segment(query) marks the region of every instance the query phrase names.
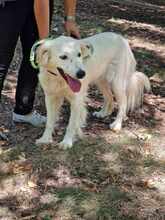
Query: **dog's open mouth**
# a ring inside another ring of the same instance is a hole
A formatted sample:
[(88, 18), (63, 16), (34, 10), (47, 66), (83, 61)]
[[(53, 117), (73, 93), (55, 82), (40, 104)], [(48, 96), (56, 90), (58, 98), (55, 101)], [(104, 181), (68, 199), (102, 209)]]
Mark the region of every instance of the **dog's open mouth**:
[(73, 78), (67, 74), (65, 74), (63, 70), (61, 68), (57, 67), (58, 70), (61, 75), (66, 82), (69, 86), (74, 93), (75, 91), (75, 93), (80, 91), (81, 87), (81, 82), (78, 80)]

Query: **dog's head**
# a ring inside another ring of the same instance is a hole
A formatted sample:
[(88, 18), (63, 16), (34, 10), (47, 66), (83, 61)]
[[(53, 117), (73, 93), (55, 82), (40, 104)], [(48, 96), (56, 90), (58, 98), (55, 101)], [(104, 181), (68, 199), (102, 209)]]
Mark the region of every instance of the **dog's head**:
[(32, 64), (36, 67), (37, 66), (46, 68), (50, 72), (52, 72), (64, 78), (64, 79), (73, 91), (75, 92), (80, 90), (81, 84), (80, 80), (84, 78), (86, 75), (85, 62), (92, 56), (93, 52), (93, 47), (90, 43), (86, 42), (83, 40), (77, 40), (70, 37), (61, 36), (61, 37), (54, 39), (48, 39), (42, 40), (38, 42), (32, 47), (31, 54), (31, 60)]

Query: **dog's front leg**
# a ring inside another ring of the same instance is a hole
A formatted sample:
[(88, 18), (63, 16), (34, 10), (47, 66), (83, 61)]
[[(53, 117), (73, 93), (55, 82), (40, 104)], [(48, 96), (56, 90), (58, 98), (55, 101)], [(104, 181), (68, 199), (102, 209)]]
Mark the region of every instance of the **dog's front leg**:
[(56, 121), (57, 121), (59, 113), (59, 108), (61, 107), (63, 100), (61, 97), (56, 97), (52, 95), (46, 95), (45, 98), (46, 107), (47, 111), (47, 118), (46, 127), (44, 132), (42, 136), (42, 137), (37, 140), (36, 141), (37, 144), (48, 144), (53, 142), (52, 133), (53, 135), (54, 126)]
[(68, 126), (66, 132), (66, 133), (63, 140), (60, 144), (61, 147), (65, 149), (70, 148), (71, 148), (75, 139), (76, 135), (80, 136), (81, 134), (82, 136), (81, 127), (85, 124), (86, 118), (86, 110), (83, 98), (76, 97), (75, 99), (71, 101), (71, 113)]

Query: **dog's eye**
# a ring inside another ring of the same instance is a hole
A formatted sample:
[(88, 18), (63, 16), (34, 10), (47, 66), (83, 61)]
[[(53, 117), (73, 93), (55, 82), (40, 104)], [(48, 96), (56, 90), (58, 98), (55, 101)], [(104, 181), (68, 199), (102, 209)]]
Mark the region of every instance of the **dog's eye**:
[(80, 57), (81, 57), (81, 53), (79, 52), (77, 56)]
[(64, 60), (68, 59), (67, 55), (63, 55), (59, 57), (61, 58), (60, 59)]

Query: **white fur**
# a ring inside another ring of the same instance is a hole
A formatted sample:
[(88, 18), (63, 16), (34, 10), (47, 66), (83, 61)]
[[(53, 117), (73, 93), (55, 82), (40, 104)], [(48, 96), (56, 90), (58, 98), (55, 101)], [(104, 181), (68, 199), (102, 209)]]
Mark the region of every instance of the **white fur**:
[[(123, 37), (114, 33), (103, 33), (81, 40), (77, 40), (67, 37), (62, 36), (52, 40), (45, 40), (37, 50), (37, 58), (40, 68), (39, 80), (44, 90), (47, 112), (47, 119), (46, 128), (42, 137), (36, 141), (39, 143), (49, 143), (53, 141), (52, 136), (55, 122), (58, 118), (59, 109), (65, 97), (70, 102), (71, 108), (71, 113), (68, 126), (63, 140), (60, 145), (65, 148), (72, 147), (76, 135), (81, 136), (82, 134), (81, 129), (86, 120), (86, 112), (85, 101), (89, 84), (96, 84), (104, 96), (104, 106), (100, 112), (95, 112), (94, 115), (98, 117), (104, 117), (112, 113), (113, 109), (113, 93), (118, 104), (119, 110), (115, 121), (109, 127), (116, 131), (122, 128), (122, 122), (126, 116), (126, 113), (130, 110), (132, 111), (135, 107), (139, 106), (142, 100), (144, 88), (149, 91), (150, 85), (148, 78), (142, 73), (136, 71), (136, 62), (132, 52), (128, 43)], [(73, 93), (67, 84), (57, 70), (57, 67), (63, 68), (64, 72), (75, 78), (76, 78), (76, 74), (79, 69), (84, 70), (86, 74), (84, 78), (80, 80), (82, 85), (79, 93)], [(64, 54), (68, 56), (68, 60), (61, 60), (60, 56)], [(47, 72), (48, 69), (57, 74), (57, 76), (52, 75)], [(82, 56), (77, 58), (77, 53), (81, 52)]]

